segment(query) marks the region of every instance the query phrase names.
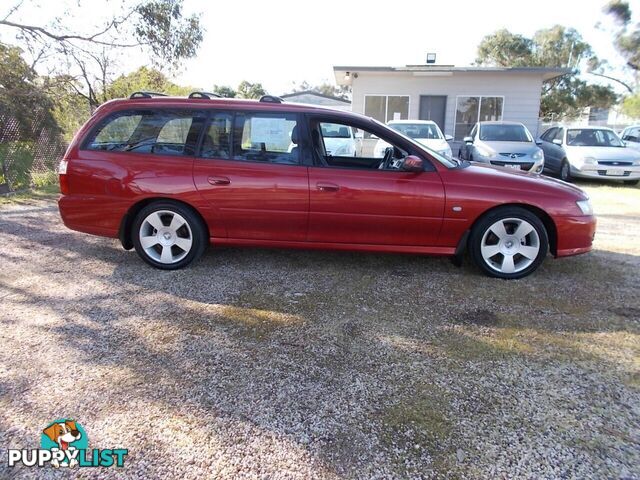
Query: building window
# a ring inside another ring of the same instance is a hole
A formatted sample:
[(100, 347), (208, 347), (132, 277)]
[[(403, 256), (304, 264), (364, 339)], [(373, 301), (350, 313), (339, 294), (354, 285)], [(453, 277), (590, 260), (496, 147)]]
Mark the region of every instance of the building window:
[(389, 96), (365, 95), (365, 115), (373, 118), (385, 124), (388, 120), (400, 119), (408, 119), (409, 105), (409, 96)]
[(503, 115), (504, 97), (500, 96), (458, 96), (456, 108), (455, 140), (460, 141), (469, 134), (474, 125), (479, 121), (501, 121)]

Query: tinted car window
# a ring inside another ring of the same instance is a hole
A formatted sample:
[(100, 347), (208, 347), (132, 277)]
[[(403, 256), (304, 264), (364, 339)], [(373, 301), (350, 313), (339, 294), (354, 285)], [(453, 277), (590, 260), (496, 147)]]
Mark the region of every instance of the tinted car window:
[(95, 131), (85, 144), (85, 148), (92, 150), (102, 150), (120, 152), (151, 153), (162, 155), (190, 155), (194, 153), (198, 135), (204, 119), (204, 112), (177, 112), (157, 110), (125, 112), (116, 114), (106, 119)]
[(480, 131), (480, 140), (487, 141), (497, 141), (520, 142), (532, 142), (532, 138), (524, 126), (520, 125), (509, 125), (490, 124), (486, 125), (482, 125)]
[(226, 159), (230, 157), (231, 151), (231, 146), (232, 124), (233, 119), (231, 114), (225, 113), (216, 113), (211, 115), (204, 136), (200, 156), (206, 158), (221, 158)]
[(553, 127), (551, 128), (545, 132), (543, 134), (541, 137), (544, 141), (551, 142), (554, 137), (555, 133), (556, 133), (557, 127)]
[(297, 141), (294, 131), (297, 127), (297, 118), (295, 114), (277, 114), (241, 113), (236, 115), (233, 134), (233, 158), (237, 160), (258, 161), (287, 164), (299, 164), (298, 148), (292, 139)]

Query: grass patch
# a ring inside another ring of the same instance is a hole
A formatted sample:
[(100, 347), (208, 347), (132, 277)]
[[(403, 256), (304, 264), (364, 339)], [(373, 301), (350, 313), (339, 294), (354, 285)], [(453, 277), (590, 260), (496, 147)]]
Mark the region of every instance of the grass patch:
[(56, 183), (55, 185), (48, 185), (38, 188), (34, 188), (7, 195), (0, 195), (0, 205), (23, 204), (27, 204), (35, 200), (54, 199), (60, 192), (59, 187)]

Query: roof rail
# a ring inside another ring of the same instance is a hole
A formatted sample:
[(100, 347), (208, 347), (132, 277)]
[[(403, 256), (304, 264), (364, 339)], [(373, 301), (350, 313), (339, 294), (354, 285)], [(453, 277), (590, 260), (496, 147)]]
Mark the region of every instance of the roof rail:
[(195, 92), (191, 92), (188, 96), (189, 99), (199, 98), (204, 99), (211, 99), (211, 97), (220, 98), (222, 98), (222, 96), (216, 93), (207, 92), (199, 91), (193, 91)]
[(283, 103), (284, 101), (283, 99), (277, 96), (269, 95), (263, 95), (259, 100), (260, 102), (269, 103)]
[(166, 94), (157, 92), (141, 91), (137, 91), (133, 93), (132, 93), (129, 98), (131, 99), (138, 98), (150, 98), (158, 96), (164, 97), (168, 95)]

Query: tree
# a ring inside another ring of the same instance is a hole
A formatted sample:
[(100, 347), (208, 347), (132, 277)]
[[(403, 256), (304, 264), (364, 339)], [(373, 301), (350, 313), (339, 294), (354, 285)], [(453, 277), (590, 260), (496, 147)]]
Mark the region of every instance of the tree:
[(622, 105), (622, 109), (623, 113), (631, 118), (640, 119), (640, 94), (634, 94), (636, 95), (629, 96), (625, 98)]
[(261, 83), (251, 83), (245, 80), (238, 85), (237, 91), (237, 95), (239, 98), (252, 99), (257, 99), (266, 94), (266, 92)]
[(605, 13), (612, 16), (618, 27), (615, 37), (614, 43), (618, 51), (626, 61), (628, 66), (635, 71), (640, 71), (640, 23), (632, 24), (632, 13), (628, 2), (621, 0), (611, 0), (604, 8)]
[(48, 25), (36, 25), (15, 19), (19, 14), (21, 3), (10, 9), (0, 20), (0, 28), (15, 30), (31, 56), (32, 68), (41, 63), (48, 68), (50, 76), (64, 76), (70, 81), (69, 86), (76, 89), (78, 94), (84, 97), (93, 109), (108, 98), (106, 88), (115, 73), (118, 64), (117, 57), (136, 48), (146, 53), (157, 68), (176, 68), (181, 61), (194, 56), (203, 38), (203, 30), (197, 16), (184, 17), (182, 11), (183, 0), (124, 0), (118, 13), (110, 17), (103, 26), (88, 33), (76, 32), (59, 19)]
[(236, 97), (237, 93), (232, 87), (228, 86), (222, 86), (214, 85), (213, 89), (213, 93), (215, 93), (219, 95), (224, 98), (232, 98)]
[(503, 29), (485, 37), (478, 47), (477, 64), (507, 67), (559, 67), (571, 69), (572, 73), (554, 78), (544, 83), (541, 104), (541, 116), (546, 117), (552, 116), (561, 117), (576, 117), (587, 107), (596, 107), (607, 108), (616, 103), (618, 98), (611, 87), (589, 84), (577, 76), (581, 70), (591, 70), (603, 64), (594, 54), (589, 44), (584, 41), (579, 33), (574, 29), (557, 25), (550, 28), (537, 31), (531, 39), (511, 33)]
[(106, 99), (121, 98), (125, 98), (135, 91), (149, 91), (163, 93), (175, 96), (184, 96), (198, 89), (187, 86), (180, 86), (170, 81), (163, 72), (155, 69), (142, 66), (137, 70), (128, 74), (119, 76), (106, 86)]
[(297, 84), (294, 83), (292, 93), (306, 91), (313, 91), (325, 95), (332, 96), (344, 99), (349, 100), (351, 92), (351, 87), (346, 85), (342, 86), (336, 86), (327, 82), (322, 83), (319, 85), (313, 86), (306, 81), (302, 81), (301, 83)]

